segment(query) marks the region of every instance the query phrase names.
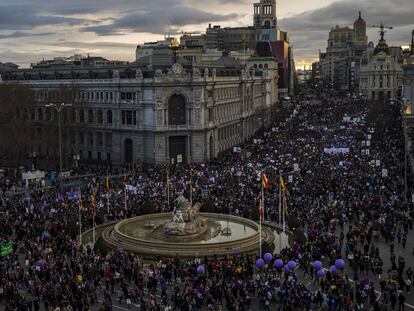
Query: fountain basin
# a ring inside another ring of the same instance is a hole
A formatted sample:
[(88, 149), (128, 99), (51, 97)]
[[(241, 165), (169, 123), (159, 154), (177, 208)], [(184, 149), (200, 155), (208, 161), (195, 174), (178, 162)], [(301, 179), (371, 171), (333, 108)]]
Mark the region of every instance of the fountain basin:
[[(113, 249), (120, 248), (136, 253), (141, 254), (146, 257), (153, 257), (157, 255), (165, 257), (171, 257), (175, 256), (184, 257), (224, 256), (234, 254), (251, 254), (258, 253), (259, 245), (259, 226), (256, 222), (236, 216), (228, 215), (205, 213), (200, 213), (200, 216), (206, 219), (207, 223), (206, 230), (202, 230), (196, 234), (185, 236), (173, 236), (165, 234), (164, 230), (164, 226), (171, 218), (172, 213), (161, 213), (141, 216), (127, 219), (113, 225), (108, 226), (103, 232), (102, 236), (106, 244)], [(271, 245), (275, 238), (274, 233), (266, 227), (262, 227), (262, 239)]]

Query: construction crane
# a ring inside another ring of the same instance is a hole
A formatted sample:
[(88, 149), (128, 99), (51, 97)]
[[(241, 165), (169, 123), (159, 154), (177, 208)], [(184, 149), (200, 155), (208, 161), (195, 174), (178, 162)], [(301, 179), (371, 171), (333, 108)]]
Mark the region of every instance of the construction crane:
[(202, 33), (200, 32), (196, 32), (198, 31), (192, 32), (186, 32), (182, 30), (181, 33), (182, 35), (186, 35), (190, 36), (195, 35), (199, 35)]
[(388, 29), (392, 30), (393, 28), (393, 26), (385, 26), (383, 22), (382, 21), (380, 25), (370, 25), (367, 27), (376, 28), (380, 28), (380, 31), (381, 39), (384, 39), (384, 36), (386, 32), (384, 29)]

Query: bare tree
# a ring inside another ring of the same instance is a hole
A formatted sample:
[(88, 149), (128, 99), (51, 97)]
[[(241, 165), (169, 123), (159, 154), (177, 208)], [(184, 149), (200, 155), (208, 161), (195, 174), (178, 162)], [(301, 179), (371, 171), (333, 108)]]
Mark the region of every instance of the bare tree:
[(2, 83), (0, 86), (0, 154), (2, 161), (5, 165), (17, 166), (24, 165), (26, 156), (30, 149), (34, 134), (33, 127), (31, 121), (35, 118), (34, 114), (36, 105), (35, 96), (34, 92), (28, 87), (24, 85), (16, 83)]

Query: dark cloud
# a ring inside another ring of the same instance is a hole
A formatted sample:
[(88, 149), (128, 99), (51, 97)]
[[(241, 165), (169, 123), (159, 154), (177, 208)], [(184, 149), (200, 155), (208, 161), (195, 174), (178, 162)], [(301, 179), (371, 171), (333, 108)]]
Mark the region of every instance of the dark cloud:
[(30, 33), (18, 31), (16, 31), (9, 34), (0, 34), (0, 40), (3, 39), (13, 39), (25, 37), (30, 37), (47, 36), (52, 35), (54, 34), (50, 32), (40, 33)]
[(17, 5), (0, 5), (0, 29), (6, 30), (29, 29), (40, 26), (63, 25), (71, 25), (71, 26), (83, 24), (87, 22), (85, 19), (66, 17), (54, 15), (48, 15), (47, 11), (43, 11), (42, 8), (36, 5), (27, 6)]
[(101, 25), (83, 28), (82, 30), (86, 32), (93, 32), (99, 35), (108, 35), (121, 34), (124, 32), (142, 32), (156, 34), (164, 34), (170, 32), (178, 32), (179, 28), (184, 26), (210, 22), (227, 21), (238, 18), (238, 14), (229, 14), (223, 15), (211, 13), (187, 6), (175, 6), (173, 7), (161, 7), (150, 11), (146, 10), (139, 10), (131, 12), (107, 25)]

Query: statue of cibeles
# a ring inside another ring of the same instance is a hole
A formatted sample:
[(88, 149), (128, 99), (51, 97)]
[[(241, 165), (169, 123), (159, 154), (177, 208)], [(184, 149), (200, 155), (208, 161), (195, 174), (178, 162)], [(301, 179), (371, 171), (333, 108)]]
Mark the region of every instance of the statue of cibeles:
[(176, 204), (173, 211), (172, 219), (164, 225), (164, 231), (166, 235), (180, 236), (195, 235), (200, 234), (206, 231), (207, 227), (206, 219), (200, 216), (199, 211), (201, 206), (200, 202), (193, 205), (181, 194), (175, 201)]

